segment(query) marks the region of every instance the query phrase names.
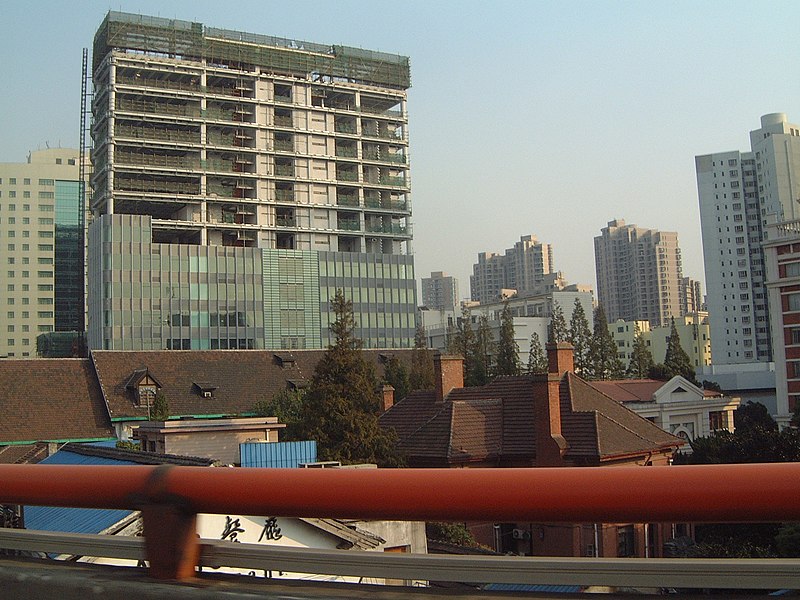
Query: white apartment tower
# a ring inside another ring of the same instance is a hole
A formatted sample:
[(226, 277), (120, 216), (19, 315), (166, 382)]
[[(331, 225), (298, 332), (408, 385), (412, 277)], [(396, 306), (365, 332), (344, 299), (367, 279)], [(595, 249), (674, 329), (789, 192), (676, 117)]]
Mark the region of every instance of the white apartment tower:
[(716, 365), (772, 361), (772, 353), (762, 244), (768, 214), (779, 222), (800, 219), (800, 182), (800, 126), (788, 123), (784, 113), (773, 113), (762, 116), (760, 128), (750, 132), (751, 152), (732, 151), (696, 156), (696, 170), (706, 277), (707, 300), (711, 331), (713, 361)]
[(406, 91), (410, 84), (409, 58), (403, 56), (214, 28), (198, 23), (110, 12), (96, 32), (93, 57), (93, 211), (97, 218), (90, 233), (89, 347), (110, 349), (319, 348), (328, 345), (329, 301), (338, 289), (353, 302), (358, 334), (368, 347), (409, 347), (413, 344), (416, 296), (411, 239)]
[(626, 224), (624, 220), (613, 220), (594, 238), (598, 299), (610, 324), (619, 319), (627, 321), (648, 320), (653, 328), (669, 324), (671, 317), (683, 315), (682, 288), (682, 263), (677, 233), (648, 229)]
[(521, 296), (529, 295), (537, 292), (545, 280), (545, 276), (554, 272), (552, 245), (539, 242), (534, 235), (523, 236), (512, 248), (507, 249), (503, 255), (495, 253), (479, 253), (477, 262), (473, 267), (473, 274), (470, 279), (471, 299), (483, 304), (498, 301), (504, 289), (514, 290)]
[(432, 272), (429, 278), (422, 278), (422, 303), (426, 308), (444, 311), (456, 311), (459, 304), (459, 287), (457, 279), (443, 272)]

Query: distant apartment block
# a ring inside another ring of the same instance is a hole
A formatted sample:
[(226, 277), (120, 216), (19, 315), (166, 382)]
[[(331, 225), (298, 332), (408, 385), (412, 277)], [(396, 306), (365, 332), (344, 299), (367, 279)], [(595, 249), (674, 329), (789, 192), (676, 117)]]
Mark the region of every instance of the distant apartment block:
[(656, 327), (669, 323), (670, 317), (683, 315), (681, 297), (682, 263), (677, 233), (648, 229), (626, 224), (624, 220), (613, 220), (594, 238), (598, 301), (603, 308), (609, 323), (620, 319), (629, 321), (646, 320)]
[(443, 272), (432, 272), (430, 277), (422, 278), (422, 305), (431, 309), (449, 311), (455, 311), (459, 305), (459, 285), (457, 279)]
[(784, 113), (773, 113), (761, 116), (761, 127), (750, 132), (750, 152), (729, 151), (697, 156), (695, 159), (709, 311), (711, 322), (715, 364), (768, 363), (773, 359), (770, 335), (769, 310), (765, 288), (765, 267), (761, 245), (768, 214), (778, 221), (793, 221), (800, 218), (800, 189), (797, 182), (800, 175), (800, 126), (789, 123)]
[(416, 294), (413, 260), (408, 248), (411, 235), (406, 90), (411, 86), (408, 57), (218, 29), (198, 23), (110, 12), (96, 32), (93, 56), (93, 211), (97, 217), (89, 235), (90, 288), (88, 297), (89, 347), (100, 349), (321, 348), (329, 343), (330, 301), (338, 288), (354, 303), (358, 334), (368, 347), (408, 347), (413, 344)]
[[(647, 320), (630, 321), (618, 320), (607, 325), (618, 348), (618, 357), (627, 365), (630, 360), (636, 335), (640, 332), (656, 363), (663, 363), (665, 359), (671, 331), (671, 323), (660, 327), (651, 328)], [(692, 365), (698, 368), (710, 365), (712, 361), (711, 346), (711, 339), (708, 314), (704, 312), (694, 312), (675, 319), (676, 329), (680, 338), (681, 346), (690, 358)]]
[(3, 283), (0, 292), (0, 312), (3, 324), (0, 333), (0, 357), (20, 358), (37, 356), (36, 336), (51, 332), (84, 331), (84, 270), (83, 263), (84, 241), (80, 221), (80, 164), (79, 151), (70, 149), (48, 149), (31, 152), (26, 163), (0, 163), (0, 259)]
[(702, 285), (700, 281), (687, 277), (681, 278), (681, 294), (680, 298), (682, 307), (682, 313), (685, 314), (705, 311), (705, 300), (702, 294)]
[(535, 293), (537, 289), (545, 280), (546, 276), (554, 271), (552, 245), (539, 242), (532, 234), (523, 237), (503, 254), (482, 252), (478, 256), (478, 261), (473, 267), (473, 274), (470, 279), (471, 299), (482, 304), (496, 301), (505, 295), (504, 290), (516, 291), (520, 296)]

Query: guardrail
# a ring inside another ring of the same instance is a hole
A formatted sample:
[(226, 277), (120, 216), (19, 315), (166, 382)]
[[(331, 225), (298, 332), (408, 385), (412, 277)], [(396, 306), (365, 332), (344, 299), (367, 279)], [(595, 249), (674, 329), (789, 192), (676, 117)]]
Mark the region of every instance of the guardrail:
[[(195, 534), (197, 513), (269, 514), (290, 517), (465, 521), (476, 520), (560, 522), (755, 522), (800, 520), (800, 464), (787, 464), (590, 468), (333, 470), (237, 469), (164, 466), (124, 466), (0, 465), (0, 503), (141, 510), (144, 519), (145, 551), (153, 577), (185, 580), (195, 575), (195, 567), (236, 550), (219, 543), (201, 544)], [(568, 565), (560, 582), (573, 582), (592, 573), (603, 581), (615, 581), (614, 570), (624, 563), (649, 574), (649, 586), (659, 585), (653, 577), (659, 573), (664, 586), (689, 585), (676, 575), (692, 573), (717, 574), (718, 587), (740, 587), (731, 577), (761, 576), (762, 587), (800, 587), (800, 560), (729, 561), (736, 565), (725, 567), (724, 561), (662, 559), (546, 559), (514, 557), (512, 570), (545, 572), (553, 561)], [(506, 582), (521, 581), (508, 575), (507, 569), (480, 556), (458, 568), (484, 582), (493, 569), (500, 569)], [(418, 556), (377, 557), (373, 553), (364, 560), (392, 560), (392, 574), (406, 562), (409, 570), (421, 568), (426, 560), (449, 559), (438, 566), (454, 565), (465, 557), (428, 557), (415, 566)], [(327, 562), (344, 564), (341, 553), (331, 557), (318, 557), (315, 569)], [(317, 551), (303, 550), (309, 558)], [(625, 585), (632, 585), (629, 572)], [(413, 578), (424, 578), (417, 570)]]

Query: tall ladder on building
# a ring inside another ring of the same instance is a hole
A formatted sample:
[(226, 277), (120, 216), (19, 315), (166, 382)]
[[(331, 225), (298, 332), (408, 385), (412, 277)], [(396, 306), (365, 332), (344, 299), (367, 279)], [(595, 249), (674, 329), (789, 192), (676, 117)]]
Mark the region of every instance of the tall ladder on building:
[(82, 66), (81, 89), (79, 159), (79, 224), (83, 239), (83, 267), (84, 275), (82, 285), (82, 295), (84, 304), (82, 330), (86, 330), (86, 311), (87, 239), (87, 223), (86, 219), (87, 209), (91, 204), (86, 202), (91, 190), (91, 186), (87, 187), (88, 178), (91, 177), (91, 163), (88, 159), (88, 153), (90, 147), (92, 119), (91, 114), (91, 108), (93, 93), (89, 80), (89, 70), (88, 61), (89, 55), (88, 48), (83, 48), (82, 57)]

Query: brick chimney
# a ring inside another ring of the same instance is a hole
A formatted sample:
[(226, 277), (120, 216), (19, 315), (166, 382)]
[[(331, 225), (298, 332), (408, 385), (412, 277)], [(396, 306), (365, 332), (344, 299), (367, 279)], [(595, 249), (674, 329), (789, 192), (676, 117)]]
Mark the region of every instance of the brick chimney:
[(393, 406), (394, 402), (394, 397), (395, 389), (392, 385), (385, 384), (382, 388), (382, 412), (385, 412)]
[(464, 387), (463, 363), (463, 358), (459, 355), (446, 355), (436, 352), (434, 355), (434, 369), (436, 400), (438, 402), (442, 402), (452, 389)]
[(570, 344), (566, 342), (560, 342), (556, 343), (548, 342), (546, 345), (548, 364), (548, 373), (557, 375), (561, 378), (566, 371), (574, 372), (574, 347)]
[(563, 454), (568, 450), (568, 444), (562, 433), (560, 393), (562, 386), (566, 386), (566, 382), (562, 381), (566, 372), (574, 370), (574, 349), (572, 345), (564, 342), (546, 344), (548, 359), (548, 371), (546, 382), (543, 377), (534, 386), (534, 413), (535, 417), (537, 466), (563, 466)]

